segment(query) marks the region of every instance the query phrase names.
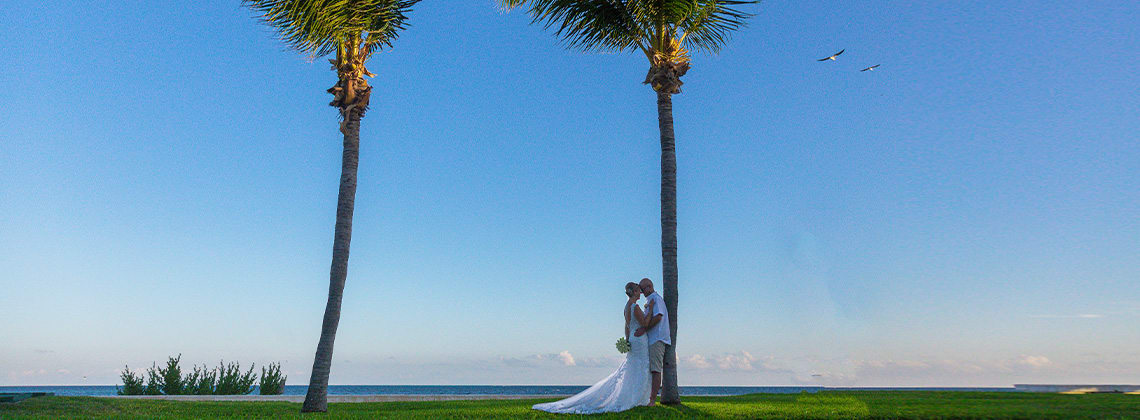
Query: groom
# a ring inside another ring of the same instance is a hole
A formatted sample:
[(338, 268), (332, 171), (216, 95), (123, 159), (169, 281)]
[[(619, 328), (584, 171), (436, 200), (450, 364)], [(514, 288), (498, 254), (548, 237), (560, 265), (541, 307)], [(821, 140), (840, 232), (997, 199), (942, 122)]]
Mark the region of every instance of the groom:
[(633, 335), (640, 337), (648, 332), (649, 352), (649, 363), (651, 374), (651, 394), (648, 406), (654, 406), (661, 385), (663, 361), (666, 347), (671, 345), (667, 308), (662, 297), (655, 292), (652, 281), (645, 277), (638, 284), (648, 301), (654, 302), (653, 311), (646, 327), (638, 328)]

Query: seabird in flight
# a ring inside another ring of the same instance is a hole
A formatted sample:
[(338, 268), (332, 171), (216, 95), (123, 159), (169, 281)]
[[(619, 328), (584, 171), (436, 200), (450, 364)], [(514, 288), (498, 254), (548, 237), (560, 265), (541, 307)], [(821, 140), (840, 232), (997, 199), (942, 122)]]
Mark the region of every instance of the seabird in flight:
[(859, 71), (861, 72), (870, 71), (872, 71), (881, 65), (877, 64), (876, 65), (865, 68)]
[(845, 49), (842, 50), (828, 57), (816, 60), (821, 62), (824, 61), (836, 61), (838, 56), (842, 54), (845, 50)]

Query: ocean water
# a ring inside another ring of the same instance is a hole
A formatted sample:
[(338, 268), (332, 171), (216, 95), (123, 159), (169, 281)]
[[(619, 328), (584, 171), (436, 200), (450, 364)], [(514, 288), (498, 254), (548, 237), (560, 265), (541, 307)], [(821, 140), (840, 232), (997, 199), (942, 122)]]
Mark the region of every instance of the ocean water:
[[(483, 385), (468, 386), (402, 385), (329, 385), (329, 395), (533, 395), (535, 396), (576, 394), (589, 386), (505, 386)], [(856, 390), (877, 391), (898, 390), (913, 391), (1016, 391), (1013, 387), (1007, 388), (837, 388), (814, 386), (776, 386), (768, 387), (756, 386), (752, 387), (730, 386), (681, 386), (681, 394), (689, 396), (715, 396), (738, 395), (757, 393), (789, 393)], [(116, 395), (117, 386), (0, 386), (0, 393), (51, 392), (58, 396), (105, 396)], [(305, 385), (286, 385), (284, 395), (304, 395), (307, 389)]]

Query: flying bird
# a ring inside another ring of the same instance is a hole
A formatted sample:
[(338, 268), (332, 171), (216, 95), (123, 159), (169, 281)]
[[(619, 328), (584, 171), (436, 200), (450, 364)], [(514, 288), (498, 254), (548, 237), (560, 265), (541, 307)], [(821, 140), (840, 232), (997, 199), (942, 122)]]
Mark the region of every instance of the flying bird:
[(821, 62), (824, 61), (833, 61), (837, 60), (837, 57), (842, 54), (845, 50), (845, 49), (842, 50), (828, 57), (816, 60)]
[(880, 64), (876, 64), (876, 65), (865, 68), (859, 71), (862, 72), (868, 71), (872, 71), (875, 69), (880, 66)]

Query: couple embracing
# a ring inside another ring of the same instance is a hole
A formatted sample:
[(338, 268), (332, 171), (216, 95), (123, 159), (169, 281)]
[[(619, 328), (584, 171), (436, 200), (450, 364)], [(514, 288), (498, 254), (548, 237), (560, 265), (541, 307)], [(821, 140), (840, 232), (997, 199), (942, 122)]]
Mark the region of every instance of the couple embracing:
[[(664, 354), (667, 346), (671, 345), (668, 313), (663, 298), (655, 292), (652, 281), (646, 278), (637, 283), (627, 283), (624, 290), (628, 298), (623, 311), (625, 321), (624, 334), (630, 345), (625, 359), (615, 372), (577, 395), (555, 402), (534, 405), (533, 409), (556, 413), (587, 414), (622, 411), (641, 405), (654, 405), (661, 383)], [(642, 293), (646, 298), (644, 309), (637, 304)]]

